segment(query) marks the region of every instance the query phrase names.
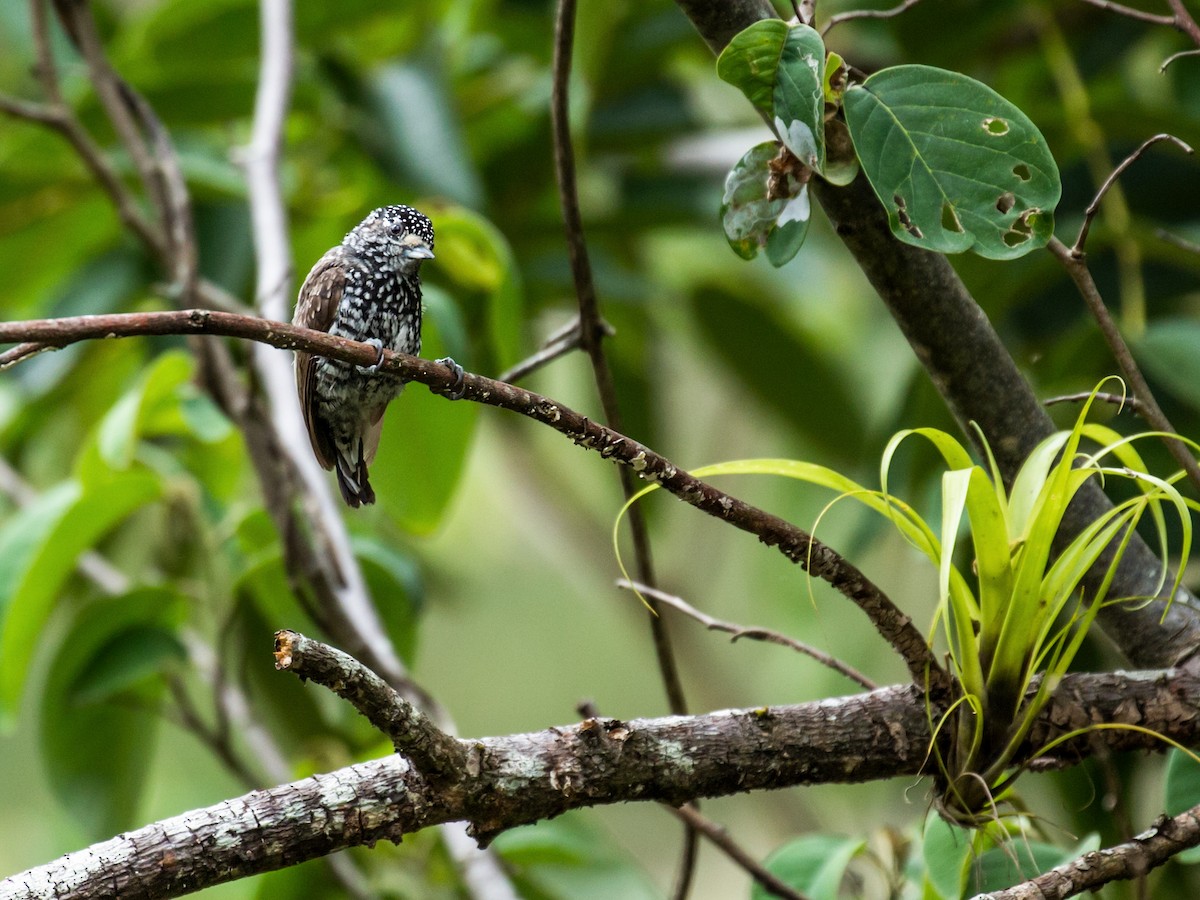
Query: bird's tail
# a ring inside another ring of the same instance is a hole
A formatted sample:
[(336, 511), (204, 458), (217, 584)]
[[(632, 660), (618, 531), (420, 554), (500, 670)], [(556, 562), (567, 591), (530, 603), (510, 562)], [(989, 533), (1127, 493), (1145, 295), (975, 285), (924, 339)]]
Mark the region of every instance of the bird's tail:
[(351, 457), (341, 447), (337, 448), (335, 463), (338, 485), (342, 496), (347, 505), (354, 508), (375, 503), (376, 496), (369, 482), (367, 465), (364, 456), (362, 439), (357, 442), (356, 453), (352, 454), (356, 458), (352, 461)]

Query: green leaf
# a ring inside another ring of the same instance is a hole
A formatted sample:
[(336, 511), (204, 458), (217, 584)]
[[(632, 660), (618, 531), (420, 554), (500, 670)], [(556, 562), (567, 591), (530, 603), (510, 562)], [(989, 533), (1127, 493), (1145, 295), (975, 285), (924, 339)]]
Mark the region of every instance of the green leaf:
[[(790, 842), (774, 852), (765, 861), (765, 868), (785, 883), (815, 900), (836, 900), (840, 884), (852, 859), (865, 848), (866, 842), (860, 839), (821, 834), (809, 834)], [(756, 882), (751, 893), (752, 900), (768, 900), (772, 895)]]
[(773, 124), (781, 140), (804, 165), (820, 173), (825, 166), (824, 110), (825, 49), (819, 34), (807, 25), (795, 25), (790, 28), (780, 54), (773, 96)]
[(103, 646), (98, 648), (92, 658), (87, 660), (70, 686), (67, 699), (74, 705), (87, 705), (107, 701), (142, 685), (150, 678), (168, 669), (172, 664), (186, 659), (186, 650), (173, 631), (157, 625), (137, 624), (117, 634)]
[(766, 244), (766, 254), (769, 262), (777, 268), (786, 264), (798, 253), (807, 235), (811, 218), (811, 204), (806, 184), (800, 187), (799, 194), (787, 201), (779, 215), (774, 228), (768, 234)]
[(92, 838), (106, 837), (133, 825), (159, 719), (155, 711), (162, 694), (163, 680), (151, 677), (183, 654), (172, 630), (187, 608), (184, 599), (169, 589), (147, 588), (89, 605), (74, 620), (51, 665), (41, 704), (40, 737), (50, 785), (57, 797)]
[(727, 176), (721, 210), (722, 226), (731, 248), (743, 259), (753, 259), (766, 244), (768, 236), (784, 206), (786, 201), (768, 199), (769, 162), (777, 156), (778, 148), (773, 140), (756, 145), (745, 153)]
[(774, 116), (773, 104), (776, 87), (776, 75), (782, 52), (790, 30), (786, 22), (773, 18), (758, 21), (734, 36), (718, 57), (717, 72), (721, 79), (739, 88), (754, 106), (770, 117)]
[(789, 261), (800, 248), (807, 233), (811, 215), (811, 206), (806, 185), (799, 184), (791, 175), (776, 176), (785, 180), (785, 196), (770, 198), (771, 162), (779, 153), (778, 145), (771, 140), (755, 146), (742, 157), (727, 177), (721, 212), (723, 230), (732, 249), (743, 259), (753, 259), (764, 246), (770, 262), (778, 268)]
[(1023, 112), (985, 85), (966, 76), (926, 66), (908, 65), (884, 69), (844, 94), (845, 115), (863, 169), (887, 211), (892, 230), (902, 242), (948, 254), (971, 250), (990, 259), (1013, 259), (1045, 245), (1053, 233), (1053, 211), (1062, 193), (1058, 171), (1043, 135)]
[(981, 854), (971, 865), (968, 895), (999, 891), (1033, 877), (1073, 858), (1075, 853), (1043, 842), (1030, 841), (1021, 836), (1010, 841), (1007, 846), (990, 849)]
[(719, 56), (716, 67), (719, 77), (739, 88), (755, 106), (769, 118), (783, 143), (805, 165), (819, 172), (824, 168), (825, 47), (818, 33), (809, 26), (801, 24), (791, 25), (777, 19), (766, 19), (755, 23), (735, 36)]
[(66, 579), (73, 572), (79, 555), (129, 514), (158, 496), (162, 489), (158, 478), (149, 473), (135, 470), (116, 474), (106, 482), (85, 487), (80, 481), (68, 481), (47, 492), (17, 514), (0, 529), (0, 717), (11, 715), (17, 707), (31, 660), (44, 625)]
[(569, 813), (560, 818), (509, 830), (498, 837), (493, 846), (513, 872), (515, 884), (521, 896), (550, 900), (596, 900), (617, 897), (633, 900), (649, 900), (659, 895), (645, 874), (629, 862), (628, 855), (617, 850), (605, 835), (579, 813)]
[(370, 535), (360, 534), (352, 537), (352, 548), (362, 567), (365, 580), (389, 634), (401, 657), (409, 666), (414, 663), (423, 590), (418, 564), (414, 559)]
[[(435, 275), (447, 277), (466, 290), (456, 294), (455, 298), (464, 310), (478, 359), (472, 359), (472, 365), (493, 365), (502, 369), (517, 361), (522, 351), (524, 320), (522, 279), (511, 247), (501, 231), (489, 220), (470, 210), (459, 207), (450, 207), (435, 212), (437, 234)], [(432, 313), (437, 313), (436, 306), (427, 299)], [(433, 285), (426, 285), (426, 292), (433, 291)]]
[(941, 897), (957, 899), (962, 896), (962, 886), (966, 861), (971, 853), (971, 838), (965, 830), (951, 825), (935, 812), (930, 812), (926, 818), (921, 847), (921, 854), (929, 882)]
[(1186, 403), (1194, 410), (1200, 410), (1200, 323), (1190, 318), (1169, 318), (1156, 320), (1149, 324), (1143, 336), (1135, 344), (1138, 361), (1151, 377), (1162, 384), (1173, 396)]
[[(424, 387), (413, 385), (391, 404), (385, 415), (383, 433), (378, 452), (370, 471), (370, 480), (377, 493), (380, 507), (402, 528), (413, 533), (428, 534), (437, 527), (461, 478), (470, 442), (478, 418), (479, 404), (454, 403), (433, 394)], [(459, 352), (443, 344), (438, 317), (430, 316), (424, 321), (425, 356), (434, 357)], [(431, 311), (434, 298), (426, 296)]]

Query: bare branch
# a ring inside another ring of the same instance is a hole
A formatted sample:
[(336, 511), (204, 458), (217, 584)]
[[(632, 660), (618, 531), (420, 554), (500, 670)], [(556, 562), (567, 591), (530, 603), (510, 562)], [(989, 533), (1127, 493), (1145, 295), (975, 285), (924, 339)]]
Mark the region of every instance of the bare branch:
[(282, 630), (275, 633), (276, 668), (292, 671), (302, 679), (309, 679), (331, 690), (350, 703), (380, 731), (390, 739), (398, 752), (410, 758), (421, 772), (432, 781), (461, 779), (465, 775), (466, 749), (462, 743), (438, 729), (435, 724), (377, 675), (348, 654), (293, 631)]
[[(517, 412), (559, 431), (577, 444), (627, 467), (645, 481), (655, 483), (696, 508), (757, 536), (761, 542), (778, 549), (786, 558), (826, 581), (857, 604), (904, 660), (917, 684), (942, 672), (920, 632), (900, 609), (854, 565), (795, 525), (740, 500), (695, 477), (643, 444), (597, 423), (558, 402), (519, 387), (468, 373), (463, 380), (463, 398)], [(0, 343), (31, 341), (60, 346), (95, 338), (174, 334), (215, 334), (258, 341), (286, 350), (300, 350), (366, 367), (375, 363), (379, 354), (371, 345), (288, 324), (212, 310), (188, 310), (163, 312), (118, 314), (0, 323)], [(441, 394), (454, 387), (455, 376), (441, 363), (386, 350), (380, 368), (424, 385)]]
[(1144, 416), (1144, 406), (1136, 397), (1110, 393), (1077, 392), (1072, 394), (1062, 395), (1045, 399), (1044, 406), (1050, 406), (1065, 403), (1079, 403), (1093, 398), (1102, 402), (1122, 408), (1127, 407), (1137, 415)]
[[(511, 383), (519, 381), (553, 361), (581, 346), (579, 318), (577, 314), (573, 319), (546, 337), (538, 351), (497, 376), (497, 380)], [(605, 334), (609, 336), (614, 332), (608, 324)]]
[(1178, 439), (1169, 436), (1177, 434), (1166, 414), (1162, 411), (1122, 335), (1112, 319), (1087, 266), (1084, 256), (1069, 248), (1056, 238), (1051, 238), (1048, 248), (1064, 267), (1074, 283), (1097, 324), (1133, 396), (1140, 404), (1143, 418), (1154, 429), (1164, 434), (1164, 444), (1185, 472), (1196, 490), (1200, 492), (1200, 467), (1188, 446)]
[(1174, 62), (1182, 58), (1200, 55), (1200, 49), (1192, 49), (1190, 50), (1180, 51), (1173, 54), (1166, 58), (1160, 66), (1160, 73), (1164, 72)]
[(762, 866), (729, 837), (726, 829), (702, 815), (697, 808), (689, 804), (676, 808), (672, 808), (672, 812), (692, 828), (700, 833), (743, 869), (769, 894), (789, 900), (807, 900), (807, 896), (789, 886)]
[(1083, 2), (1101, 9), (1145, 23), (1171, 27), (1175, 27), (1175, 17), (1170, 15), (1163, 15), (1155, 14), (1136, 9), (1110, 0), (1083, 0)]
[(1194, 149), (1183, 141), (1173, 135), (1161, 133), (1146, 140), (1117, 166), (1104, 181), (1094, 198), (1085, 211), (1085, 216), (1075, 243), (1071, 249), (1072, 253), (1078, 256), (1083, 254), (1085, 244), (1092, 222), (1099, 211), (1100, 203), (1119, 177), (1153, 145), (1163, 141), (1170, 141), (1187, 153), (1192, 154)]
[(772, 630), (757, 626), (744, 626), (715, 618), (695, 608), (679, 597), (649, 586), (621, 579), (617, 583), (619, 587), (625, 588), (655, 599), (694, 619), (710, 630), (721, 631), (732, 635), (731, 642), (744, 638), (767, 642), (790, 648), (809, 657), (869, 690), (875, 689), (877, 685), (851, 666), (812, 646)]
[(860, 19), (886, 19), (898, 16), (915, 6), (921, 0), (905, 0), (894, 7), (883, 10), (876, 10), (868, 9), (854, 10), (832, 16), (820, 31), (821, 35), (825, 36), (831, 29), (845, 22)]

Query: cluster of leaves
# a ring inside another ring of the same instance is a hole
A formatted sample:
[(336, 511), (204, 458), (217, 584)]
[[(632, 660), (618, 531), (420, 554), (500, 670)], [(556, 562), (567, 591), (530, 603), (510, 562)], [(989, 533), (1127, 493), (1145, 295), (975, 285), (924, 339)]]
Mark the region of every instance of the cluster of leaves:
[(837, 53), (827, 53), (819, 33), (805, 24), (766, 19), (736, 35), (718, 58), (717, 74), (740, 89), (773, 127), (780, 141), (758, 144), (743, 156), (728, 176), (721, 214), (729, 244), (742, 258), (753, 258), (763, 246), (772, 265), (780, 266), (791, 260), (802, 246), (812, 214), (807, 182), (814, 173), (835, 185), (848, 184), (862, 167), (889, 216), (892, 232), (902, 241), (940, 253), (971, 251), (991, 259), (1012, 259), (1044, 246), (1054, 233), (1053, 212), (1062, 194), (1058, 170), (1044, 137), (1025, 113), (982, 83), (966, 75), (922, 65), (885, 67), (860, 83), (850, 82), (848, 65)]

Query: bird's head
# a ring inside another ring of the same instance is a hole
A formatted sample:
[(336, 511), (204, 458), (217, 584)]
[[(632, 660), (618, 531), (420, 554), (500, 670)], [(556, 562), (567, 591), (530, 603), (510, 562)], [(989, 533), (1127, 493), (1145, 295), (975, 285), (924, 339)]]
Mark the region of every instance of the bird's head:
[(345, 237), (344, 244), (360, 255), (369, 257), (378, 264), (394, 269), (399, 275), (415, 274), (424, 260), (433, 258), (434, 231), (430, 219), (414, 208), (404, 205), (393, 205), (375, 209)]

